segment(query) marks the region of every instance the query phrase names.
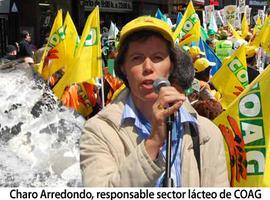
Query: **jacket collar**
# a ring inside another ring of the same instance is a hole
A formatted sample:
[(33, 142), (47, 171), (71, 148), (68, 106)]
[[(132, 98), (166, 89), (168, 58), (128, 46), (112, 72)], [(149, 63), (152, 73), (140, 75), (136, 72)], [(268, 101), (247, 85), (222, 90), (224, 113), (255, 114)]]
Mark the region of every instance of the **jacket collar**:
[[(116, 99), (104, 108), (97, 114), (98, 116), (99, 117), (107, 119), (113, 123), (119, 128), (121, 124), (122, 115), (127, 98), (130, 92), (129, 93), (129, 89), (126, 88), (120, 92)], [(197, 119), (197, 115), (198, 115), (194, 108), (191, 105), (187, 99), (183, 104), (184, 107), (186, 111), (190, 113), (191, 115)]]

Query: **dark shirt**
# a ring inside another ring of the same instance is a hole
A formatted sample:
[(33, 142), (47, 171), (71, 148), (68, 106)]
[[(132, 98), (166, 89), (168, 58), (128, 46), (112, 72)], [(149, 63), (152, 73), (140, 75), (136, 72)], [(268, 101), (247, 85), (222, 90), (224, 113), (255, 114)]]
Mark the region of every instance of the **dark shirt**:
[(31, 46), (27, 41), (23, 40), (19, 43), (19, 48), (18, 57), (33, 57), (33, 55), (32, 51)]
[(250, 83), (260, 74), (258, 70), (257, 72), (257, 70), (253, 68), (248, 66), (247, 68), (248, 76), (249, 83)]
[(11, 61), (12, 60), (18, 59), (17, 58), (17, 56), (15, 55), (5, 55), (3, 58), (3, 59)]
[(3, 64), (5, 64), (9, 62), (17, 59), (17, 56), (15, 55), (5, 55), (4, 57), (0, 58), (0, 65)]

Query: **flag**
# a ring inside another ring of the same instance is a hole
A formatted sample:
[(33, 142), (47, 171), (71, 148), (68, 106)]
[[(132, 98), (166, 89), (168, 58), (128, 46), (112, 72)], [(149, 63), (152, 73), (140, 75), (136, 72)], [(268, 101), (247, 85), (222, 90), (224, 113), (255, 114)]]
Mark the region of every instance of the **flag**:
[(66, 50), (66, 58), (65, 62), (69, 64), (74, 57), (79, 44), (79, 40), (80, 40), (75, 26), (73, 22), (71, 17), (70, 16), (68, 11), (65, 18), (64, 24), (66, 31), (66, 36), (65, 41), (67, 49)]
[(57, 51), (57, 54), (56, 54), (58, 58), (53, 60), (49, 63), (49, 76), (53, 75), (56, 72), (62, 68), (66, 68), (67, 66), (72, 60), (74, 56), (78, 41), (78, 34), (75, 26), (69, 14), (69, 12), (67, 12), (64, 22), (63, 26), (64, 34), (63, 40), (56, 47), (52, 48)]
[(40, 62), (36, 67), (37, 72), (41, 74), (43, 73), (44, 76), (47, 77), (49, 72), (48, 63), (49, 65), (49, 61), (57, 57), (52, 53), (51, 52), (48, 56), (48, 53), (51, 48), (52, 44), (57, 44), (57, 38), (53, 37), (62, 26), (63, 22), (62, 21), (62, 9), (58, 10), (58, 11), (53, 24), (49, 37), (48, 42), (46, 45), (42, 58)]
[(214, 122), (220, 129), (224, 137), (226, 148), (227, 165), (229, 170), (229, 175), (231, 186), (240, 187), (270, 187), (270, 147), (269, 143), (270, 139), (270, 125), (269, 121), (270, 117), (270, 97), (269, 93), (270, 87), (270, 66), (268, 66), (233, 102), (226, 111), (225, 111), (214, 120)]
[(180, 12), (178, 12), (176, 23), (176, 28), (178, 26), (181, 21), (183, 17), (182, 13)]
[(207, 33), (204, 28), (204, 27), (201, 26), (200, 31), (201, 39), (204, 41), (206, 41), (209, 37)]
[(214, 14), (212, 11), (211, 15), (208, 28), (208, 31), (212, 31), (216, 34), (218, 30), (218, 29), (215, 18)]
[(110, 28), (108, 34), (108, 38), (111, 39), (116, 39), (119, 32), (119, 30), (113, 22), (111, 20)]
[(173, 26), (171, 19), (162, 13), (159, 8), (158, 8), (155, 14), (155, 18), (157, 18), (165, 22), (172, 28)]
[(86, 82), (83, 83), (70, 85), (66, 87), (61, 99), (62, 104), (66, 106), (74, 109), (83, 116), (85, 117), (89, 117), (89, 115), (93, 112), (93, 108), (96, 106), (97, 100), (95, 85), (90, 84)]
[(108, 91), (106, 95), (106, 105), (111, 102), (112, 98), (114, 94), (123, 84), (123, 82), (119, 79), (115, 77), (109, 73), (108, 68), (105, 68), (104, 71), (104, 80), (106, 81), (103, 83), (109, 86), (109, 88), (106, 86), (104, 87), (108, 88)]
[(237, 39), (243, 39), (241, 37), (233, 27), (228, 21), (228, 25), (230, 29), (232, 32), (233, 36)]
[(102, 73), (101, 47), (100, 34), (100, 24), (99, 9), (97, 6), (91, 13), (88, 17), (84, 28), (79, 46), (75, 56), (70, 65), (67, 69), (63, 77), (59, 81), (53, 89), (56, 96), (61, 97), (66, 86), (75, 83), (81, 83), (85, 81), (88, 81), (92, 79), (97, 77), (101, 77)]
[(222, 26), (225, 24), (223, 19), (221, 15), (221, 11), (220, 10), (216, 10), (215, 13), (215, 14), (217, 25)]
[(260, 29), (261, 31), (262, 25), (260, 17), (257, 17), (256, 23), (253, 30), (253, 35), (257, 35), (256, 34)]
[(78, 109), (80, 104), (78, 98), (78, 87), (80, 86), (76, 85), (71, 85), (63, 94), (61, 98), (61, 100), (63, 104), (64, 105), (71, 108)]
[(175, 26), (173, 25), (171, 20), (168, 16), (166, 19), (166, 23), (172, 28)]
[[(65, 37), (65, 28), (67, 27), (62, 26), (55, 32), (54, 32), (48, 42), (48, 45), (50, 49), (48, 55), (45, 59), (48, 59), (48, 65), (47, 65), (49, 73), (47, 70), (43, 70), (42, 73), (43, 78), (46, 80), (47, 80), (49, 76), (50, 76), (55, 72), (62, 68), (65, 68), (65, 56), (66, 52)], [(53, 55), (53, 57), (50, 56)]]
[(242, 20), (242, 27), (241, 25), (242, 29), (242, 35), (241, 35), (244, 40), (248, 34), (249, 30), (248, 24), (245, 12)]
[(211, 62), (217, 63), (216, 64), (216, 66), (213, 66), (210, 73), (211, 73), (212, 77), (215, 74), (222, 65), (222, 63), (215, 53), (209, 46), (206, 42), (201, 39), (199, 43), (199, 48), (200, 46), (201, 51), (205, 52), (206, 58)]
[(268, 53), (269, 56), (270, 54), (270, 15), (266, 18), (265, 22), (264, 27), (265, 25), (264, 33), (263, 31), (263, 36), (261, 40), (261, 45), (264, 50)]
[(108, 73), (114, 76), (115, 78), (115, 73), (114, 66), (115, 60), (113, 59), (108, 59), (107, 61), (108, 69)]
[(247, 65), (246, 62), (246, 50), (244, 45), (243, 45), (235, 51), (229, 58), (224, 60), (222, 65), (221, 67), (214, 75), (210, 80), (214, 85), (216, 89), (222, 94), (221, 103), (224, 109), (227, 109), (229, 105), (248, 85)]
[(259, 46), (262, 45), (265, 51), (266, 50), (267, 52), (267, 42), (269, 39), (269, 30), (270, 26), (269, 28), (270, 15), (266, 18), (265, 22), (262, 27), (258, 34), (255, 35), (255, 36), (250, 43), (250, 47), (251, 46), (261, 47)]
[(167, 17), (161, 12), (159, 8), (158, 8), (155, 14), (155, 18), (157, 18), (167, 23)]
[(190, 1), (183, 17), (181, 21), (173, 33), (174, 40), (179, 46), (183, 46), (185, 44), (189, 44), (192, 42), (199, 42), (200, 36), (200, 22), (199, 18), (194, 9), (192, 1)]
[(215, 9), (214, 5), (206, 5), (205, 7), (204, 5), (204, 10), (201, 12), (205, 13), (202, 15), (206, 15), (204, 17), (204, 23), (208, 25), (210, 21), (211, 16), (211, 12), (212, 14), (215, 10)]

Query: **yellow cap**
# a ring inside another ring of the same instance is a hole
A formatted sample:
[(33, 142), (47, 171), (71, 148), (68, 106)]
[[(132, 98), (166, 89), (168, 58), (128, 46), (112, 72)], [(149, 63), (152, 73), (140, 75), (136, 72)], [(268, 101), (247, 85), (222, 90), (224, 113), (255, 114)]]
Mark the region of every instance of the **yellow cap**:
[(257, 48), (254, 46), (246, 46), (246, 58), (250, 58), (256, 55), (257, 51)]
[(205, 53), (201, 51), (199, 47), (197, 46), (193, 46), (191, 47), (190, 47), (188, 51), (192, 58), (194, 58), (199, 55), (205, 55)]
[(235, 31), (239, 34), (240, 37), (242, 35), (242, 31), (238, 30), (239, 31)]
[(137, 31), (144, 30), (150, 30), (155, 31), (161, 33), (163, 37), (167, 40), (173, 45), (174, 45), (174, 43), (172, 31), (169, 25), (165, 22), (159, 19), (149, 16), (141, 16), (131, 21), (125, 25), (122, 29), (120, 33), (120, 38), (119, 45), (120, 47), (122, 43), (125, 38), (129, 35)]
[(197, 59), (194, 63), (194, 67), (196, 72), (201, 72), (208, 68), (210, 66), (215, 66), (216, 64), (216, 63), (208, 61), (206, 58), (201, 58)]

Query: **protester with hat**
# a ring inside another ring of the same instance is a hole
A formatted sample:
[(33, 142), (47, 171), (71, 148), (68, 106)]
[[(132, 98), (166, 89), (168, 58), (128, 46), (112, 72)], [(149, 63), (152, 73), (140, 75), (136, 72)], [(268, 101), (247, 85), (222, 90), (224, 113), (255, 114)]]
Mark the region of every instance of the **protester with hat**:
[(206, 58), (201, 58), (196, 60), (194, 64), (195, 72), (195, 78), (199, 80), (199, 91), (194, 91), (192, 95), (191, 94), (189, 98), (193, 106), (198, 113), (203, 116), (211, 120), (212, 120), (218, 116), (223, 110), (222, 106), (219, 101), (220, 97), (220, 94), (216, 90), (211, 88), (209, 83), (210, 75), (210, 71), (212, 67), (216, 65), (216, 63), (208, 61)]
[(211, 90), (211, 88), (209, 84), (210, 76), (210, 71), (212, 67), (216, 65), (216, 63), (208, 61), (208, 59), (206, 58), (201, 58), (197, 60), (196, 60), (194, 64), (195, 72), (195, 78), (199, 80), (200, 85), (200, 89), (198, 98), (202, 100), (211, 99), (216, 99), (215, 94), (216, 96), (216, 92), (215, 90)]
[(196, 71), (195, 76), (196, 78), (203, 81), (208, 82), (210, 78), (210, 71), (212, 67), (216, 65), (216, 63), (212, 62), (211, 62), (206, 58), (201, 58), (197, 59), (194, 63), (195, 73)]
[[(173, 123), (172, 138), (173, 159), (171, 175), (175, 186), (229, 186), (222, 134), (216, 126), (209, 120), (198, 115), (187, 101), (185, 95), (172, 86), (163, 86), (156, 93), (153, 84), (158, 78), (169, 79), (171, 71), (181, 72), (180, 68), (192, 67), (191, 61), (187, 54), (177, 57), (180, 50), (175, 48), (172, 33), (168, 24), (158, 19), (148, 16), (135, 18), (121, 29), (118, 53), (115, 65), (115, 74), (123, 80), (127, 88), (121, 92), (115, 100), (86, 122), (80, 142), (80, 148), (81, 168), (84, 186), (103, 186), (117, 187), (121, 186), (130, 187), (161, 186), (164, 175), (166, 150), (165, 143), (167, 134), (166, 127), (166, 118), (175, 113), (175, 119)], [(177, 85), (182, 88), (184, 84), (178, 84), (182, 80), (178, 80)], [(188, 77), (184, 76), (183, 79), (189, 78), (190, 73), (186, 73)], [(180, 63), (191, 63), (186, 66)], [(185, 62), (178, 60), (183, 58)], [(195, 143), (193, 138), (197, 138)], [(176, 67), (180, 69), (175, 71)]]
[(197, 59), (203, 57), (201, 56), (205, 56), (205, 53), (201, 51), (199, 47), (197, 46), (193, 46), (189, 48), (188, 47), (188, 52), (192, 58), (194, 63)]
[[(209, 37), (208, 38), (206, 41), (207, 42), (208, 40), (208, 43), (212, 44), (210, 45), (212, 46), (208, 45), (215, 51), (215, 44), (217, 41), (217, 33), (212, 29), (208, 29), (208, 31), (207, 32)], [(211, 41), (211, 43), (209, 42)]]
[(258, 48), (255, 46), (251, 46), (247, 45), (245, 46), (246, 48), (246, 57), (247, 59), (255, 57), (257, 53)]

